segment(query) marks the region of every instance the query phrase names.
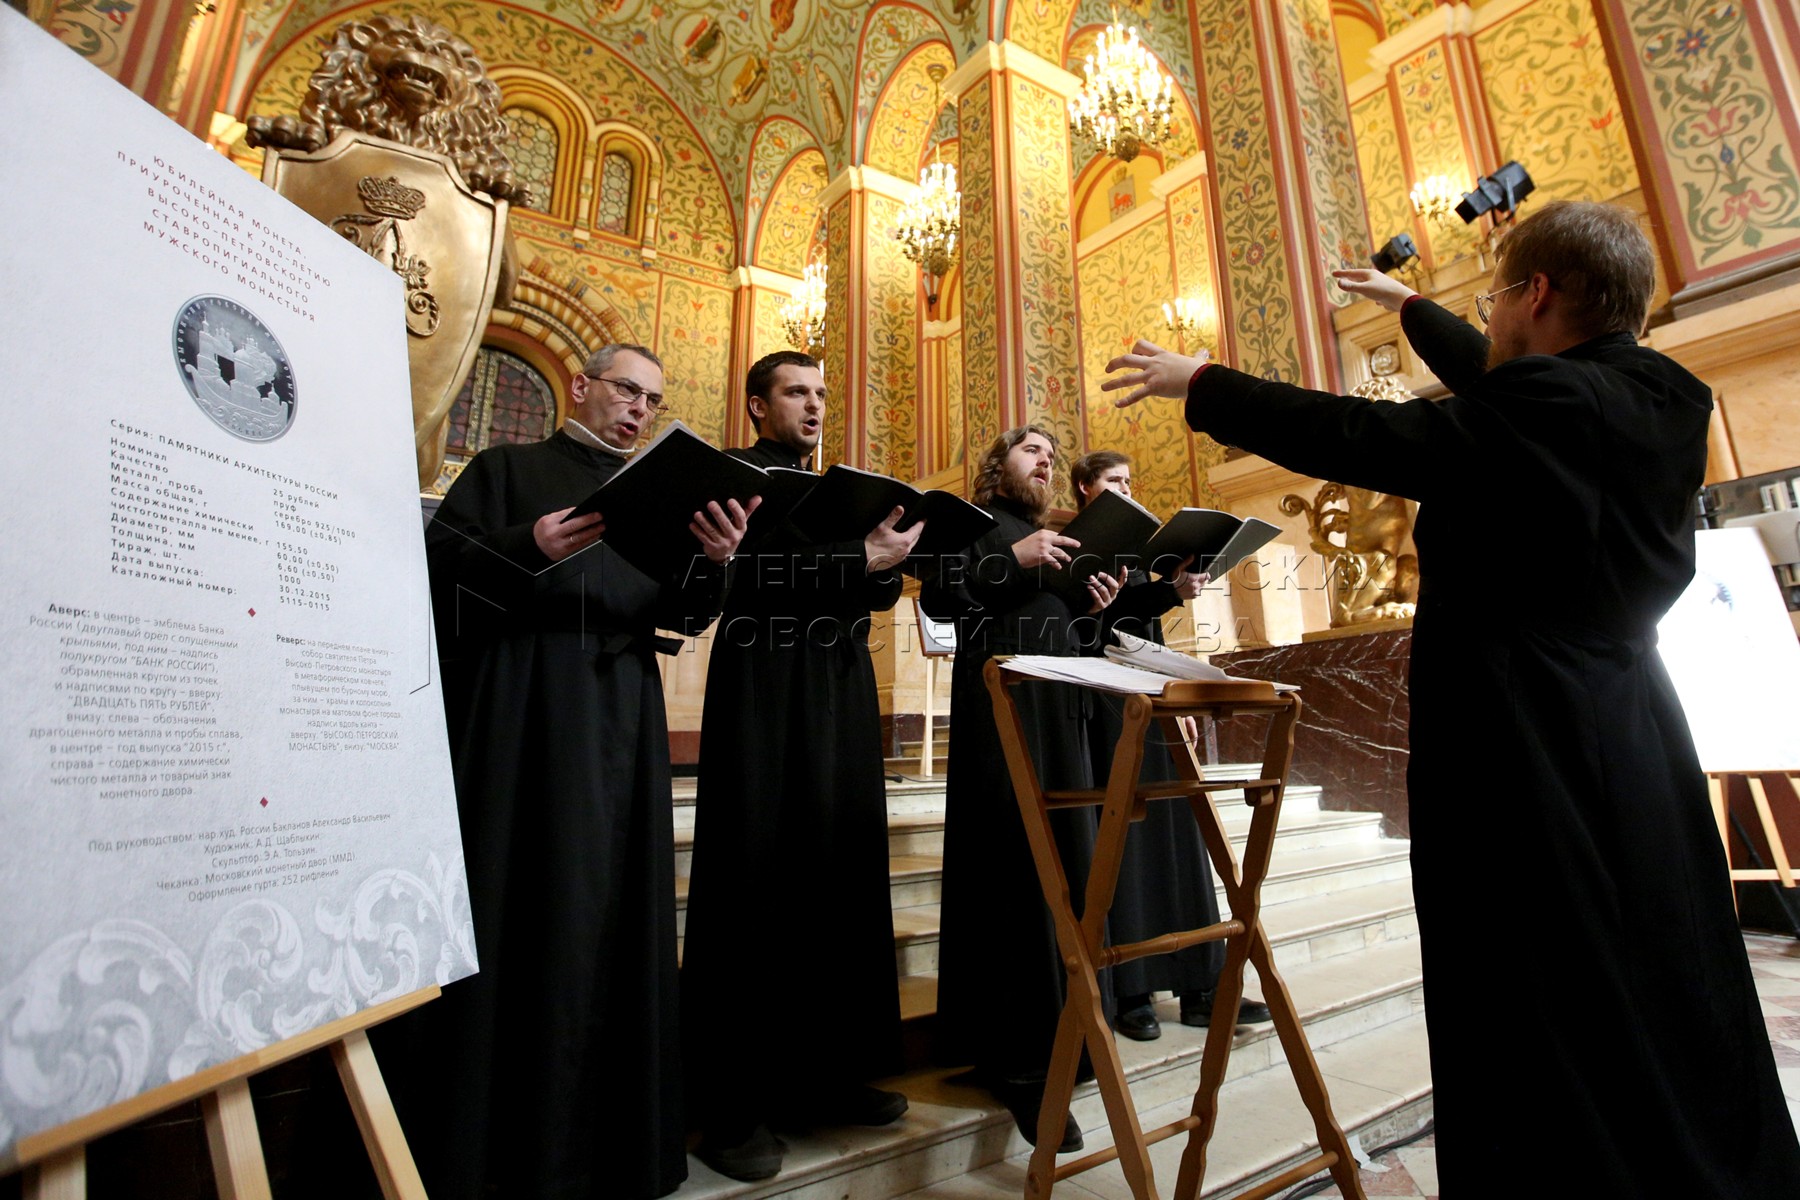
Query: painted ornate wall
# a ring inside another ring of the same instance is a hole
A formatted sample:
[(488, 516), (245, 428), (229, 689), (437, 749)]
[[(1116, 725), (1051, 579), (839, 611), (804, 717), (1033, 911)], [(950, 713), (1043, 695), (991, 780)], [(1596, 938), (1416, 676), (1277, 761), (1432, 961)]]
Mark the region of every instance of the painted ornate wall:
[[(963, 233), (961, 253), (964, 313), (996, 313), (999, 303), (996, 274), (998, 268), (999, 234), (997, 223), (1002, 217), (994, 201), (995, 132), (993, 116), (993, 89), (999, 82), (989, 77), (961, 96), (959, 103)], [(967, 461), (972, 464), (1001, 431), (998, 331), (991, 321), (964, 322), (962, 340), (964, 423)]]
[(1171, 290), (1169, 233), (1166, 221), (1152, 220), (1139, 225), (1084, 257), (1079, 265), (1081, 298), (1083, 380), (1086, 401), (1086, 447), (1124, 451), (1133, 457), (1134, 498), (1161, 516), (1189, 502), (1192, 490), (1187, 449), (1187, 430), (1178, 404), (1147, 402), (1122, 410), (1114, 407), (1111, 394), (1100, 391), (1107, 360), (1126, 351), (1141, 334), (1161, 328), (1161, 301)]
[(1024, 418), (1051, 429), (1066, 447), (1080, 446), (1079, 360), (1077, 356), (1073, 250), (1068, 188), (1069, 131), (1064, 99), (1035, 82), (1015, 76), (1011, 78), (1012, 121), (1009, 130), (1015, 189), (1023, 362)]
[(1475, 42), (1502, 158), (1528, 164), (1537, 190), (1534, 199), (1613, 199), (1639, 187), (1637, 171), (1590, 0), (1538, 0), (1475, 34)]
[(902, 255), (898, 243), (889, 234), (899, 216), (901, 203), (886, 196), (871, 194), (866, 197), (865, 251), (866, 383), (860, 394), (842, 396), (844, 405), (861, 404), (868, 457), (860, 465), (909, 481), (918, 476), (918, 416), (916, 400), (919, 358), (916, 325), (918, 308), (916, 267)]
[(1701, 0), (1651, 0), (1631, 3), (1603, 0), (1614, 70), (1626, 80), (1628, 104), (1643, 147), (1639, 153), (1656, 166), (1649, 183), (1667, 220), (1675, 287), (1688, 286), (1800, 251), (1800, 113), (1800, 82), (1791, 75), (1800, 37), (1790, 0), (1745, 0), (1741, 3), (1706, 3)]
[(1402, 158), (1399, 132), (1394, 111), (1392, 89), (1382, 85), (1352, 106), (1352, 124), (1371, 232), (1370, 249), (1383, 244), (1390, 238), (1402, 232), (1422, 236), (1408, 198), (1410, 184)]
[(1303, 119), (1296, 123), (1302, 141), (1308, 207), (1319, 274), (1331, 303), (1340, 306), (1350, 299), (1330, 280), (1330, 270), (1358, 263), (1365, 257), (1369, 228), (1344, 85), (1335, 44), (1329, 0), (1282, 0), (1281, 14), (1294, 100)]
[(1224, 282), (1223, 312), (1229, 325), (1234, 366), (1270, 378), (1298, 382), (1303, 376), (1293, 296), (1294, 282), (1286, 256), (1291, 250), (1282, 227), (1281, 198), (1271, 160), (1275, 153), (1267, 120), (1268, 88), (1280, 85), (1267, 76), (1249, 0), (1199, 0), (1194, 9), (1201, 33), (1204, 99), (1210, 119), (1212, 165), (1222, 217), (1219, 240), (1225, 249), (1221, 272)]
[(772, 188), (763, 210), (751, 260), (756, 265), (797, 277), (803, 274), (811, 252), (814, 232), (821, 218), (820, 197), (828, 182), (824, 157), (817, 149), (805, 149), (792, 158)]
[[(1471, 160), (1451, 78), (1451, 62), (1444, 41), (1434, 41), (1394, 65), (1392, 79), (1411, 160), (1413, 181), (1439, 175), (1447, 176), (1458, 191), (1469, 190), (1483, 167)], [(1445, 223), (1428, 225), (1425, 230), (1432, 254), (1439, 265), (1477, 252), (1480, 230), (1453, 217)]]

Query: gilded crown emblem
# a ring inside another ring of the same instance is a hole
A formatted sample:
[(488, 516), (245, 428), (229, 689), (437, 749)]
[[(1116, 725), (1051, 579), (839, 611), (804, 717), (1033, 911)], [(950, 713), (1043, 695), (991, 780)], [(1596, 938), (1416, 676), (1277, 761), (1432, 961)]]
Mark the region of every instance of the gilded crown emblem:
[(392, 219), (410, 220), (425, 206), (426, 195), (423, 191), (400, 183), (396, 177), (381, 178), (363, 177), (356, 186), (366, 208), (371, 212)]

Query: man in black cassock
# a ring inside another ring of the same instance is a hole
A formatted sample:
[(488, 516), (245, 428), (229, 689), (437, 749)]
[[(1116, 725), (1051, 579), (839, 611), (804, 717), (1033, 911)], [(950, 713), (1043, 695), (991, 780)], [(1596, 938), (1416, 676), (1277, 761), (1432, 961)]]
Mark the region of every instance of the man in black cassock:
[[(1185, 800), (1157, 800), (1146, 804), (1144, 817), (1129, 826), (1108, 924), (1112, 942), (1124, 944), (1215, 924), (1220, 918), (1214, 879), (1199, 827)], [(1162, 1036), (1152, 992), (1175, 992), (1181, 1022), (1202, 1028), (1210, 1022), (1216, 986), (1224, 964), (1224, 942), (1215, 941), (1121, 963), (1111, 968), (1115, 1032), (1135, 1040), (1152, 1041)], [(1089, 653), (1103, 654), (1108, 645), (1117, 645), (1116, 630), (1163, 645), (1161, 615), (1198, 596), (1209, 576), (1189, 571), (1191, 557), (1159, 580), (1138, 568), (1129, 572), (1115, 601), (1100, 614), (1100, 637)], [(1120, 451), (1100, 450), (1083, 455), (1070, 470), (1078, 512), (1107, 489), (1131, 497), (1131, 459)], [(1094, 717), (1087, 729), (1094, 780), (1106, 781), (1123, 727), (1123, 697), (1096, 693), (1092, 698)], [(1159, 725), (1152, 725), (1140, 772), (1140, 783), (1175, 781), (1179, 776), (1172, 754), (1186, 754), (1186, 747), (1163, 745)], [(1242, 996), (1236, 1016), (1238, 1025), (1270, 1021), (1267, 1006)], [(1195, 720), (1183, 717), (1182, 723), (1194, 737)]]
[(400, 1023), (393, 1033), (408, 1067), (389, 1074), (433, 1197), (654, 1197), (673, 1191), (686, 1176), (676, 980), (672, 805), (662, 685), (654, 659), (660, 627), (698, 634), (725, 602), (730, 560), (746, 527), (746, 512), (734, 502), (694, 514), (692, 556), (667, 578), (648, 577), (601, 542), (606, 513), (561, 519), (624, 465), (632, 446), (664, 403), (662, 365), (642, 346), (606, 346), (591, 356), (571, 386), (572, 408), (561, 430), (541, 443), (496, 446), (477, 455), (454, 483), (426, 534), (450, 740), (480, 971)]
[(1366, 270), (1335, 273), (1344, 287), (1399, 311), (1407, 339), (1454, 396), (1392, 404), (1313, 392), (1139, 345), (1108, 365), (1129, 404), (1147, 395), (1186, 396), (1189, 425), (1300, 473), (1417, 498), (1420, 587), (1411, 666), (1412, 722), (1408, 779), (1415, 897), (1421, 927), (1440, 1177), (1450, 1197), (1513, 1197), (1520, 1129), (1544, 1130), (1576, 1149), (1557, 1180), (1567, 1194), (1787, 1200), (1800, 1194), (1800, 1147), (1781, 1091), (1729, 891), (1725, 860), (1685, 718), (1655, 649), (1655, 625), (1693, 576), (1693, 499), (1703, 479), (1711, 398), (1707, 387), (1669, 359), (1637, 343), (1654, 285), (1652, 248), (1629, 213), (1605, 205), (1556, 202), (1516, 226), (1503, 244), (1491, 292), (1476, 299), (1487, 336), (1389, 278)]
[[(767, 1123), (886, 1125), (907, 1111), (905, 1096), (871, 1087), (865, 1081), (900, 1069), (900, 1018), (890, 896), (886, 795), (876, 682), (867, 641), (870, 613), (893, 607), (904, 583), (898, 569), (924, 530), (922, 521), (900, 534), (898, 508), (861, 540), (838, 544), (810, 543), (791, 523), (753, 532), (713, 643), (706, 684), (695, 833), (681, 977), (691, 1109), (703, 1131), (698, 1157), (721, 1173), (742, 1180), (766, 1179), (780, 1170), (783, 1146)], [(826, 405), (825, 381), (813, 358), (786, 350), (762, 358), (748, 371), (745, 405), (759, 436), (753, 447), (729, 452), (759, 467), (799, 469), (818, 444)]]
[[(1066, 976), (1017, 803), (982, 671), (988, 659), (1000, 654), (1076, 654), (1096, 636), (1093, 616), (1111, 602), (1119, 587), (1109, 575), (1096, 575), (1074, 602), (1049, 587), (1044, 572), (1064, 569), (1079, 542), (1042, 527), (1052, 496), (1056, 441), (1048, 431), (1028, 425), (1003, 433), (983, 456), (972, 497), (998, 524), (965, 551), (936, 563), (920, 598), (927, 615), (958, 626), (952, 686), (954, 729), (947, 768), (938, 995), (940, 1054), (949, 1061), (974, 1063), (976, 1078), (1009, 1108), (1022, 1135), (1034, 1144), (1047, 1069), (1065, 996)], [(1012, 689), (1040, 781), (1047, 790), (1094, 786), (1082, 722), (1091, 714), (1088, 690), (1060, 683), (1031, 681)], [(1078, 910), (1097, 834), (1094, 809), (1054, 809), (1049, 816)], [(1082, 1134), (1071, 1113), (1060, 1150), (1080, 1149)]]

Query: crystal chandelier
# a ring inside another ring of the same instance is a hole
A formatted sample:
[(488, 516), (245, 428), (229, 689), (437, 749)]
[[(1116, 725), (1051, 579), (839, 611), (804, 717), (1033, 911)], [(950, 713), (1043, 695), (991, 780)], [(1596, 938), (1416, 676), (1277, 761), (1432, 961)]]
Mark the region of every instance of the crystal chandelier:
[[(918, 196), (903, 208), (893, 233), (905, 257), (919, 266), (925, 275), (928, 306), (936, 306), (940, 283), (955, 260), (957, 240), (960, 233), (961, 200), (955, 166), (941, 161), (938, 148), (934, 147), (933, 162), (921, 170)], [(931, 64), (926, 70), (934, 84), (934, 117), (942, 103), (937, 91), (946, 71), (942, 64)]]
[(1139, 42), (1136, 28), (1121, 26), (1115, 7), (1112, 22), (1101, 34), (1095, 52), (1085, 57), (1083, 89), (1068, 102), (1071, 128), (1091, 141), (1100, 151), (1126, 163), (1132, 161), (1143, 147), (1156, 145), (1168, 135), (1171, 123), (1173, 80), (1159, 68), (1149, 50)]
[(802, 282), (787, 300), (782, 302), (778, 311), (786, 335), (791, 346), (817, 359), (823, 356), (826, 306), (826, 265), (820, 261), (805, 266)]

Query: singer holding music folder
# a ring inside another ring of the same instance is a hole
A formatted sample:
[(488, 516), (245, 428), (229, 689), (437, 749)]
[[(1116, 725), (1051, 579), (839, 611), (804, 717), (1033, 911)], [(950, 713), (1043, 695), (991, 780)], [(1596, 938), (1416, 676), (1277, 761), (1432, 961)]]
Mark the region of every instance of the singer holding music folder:
[[(681, 986), (691, 1110), (702, 1134), (696, 1155), (711, 1168), (740, 1181), (769, 1178), (782, 1166), (784, 1145), (771, 1128), (891, 1124), (907, 1111), (905, 1095), (868, 1086), (901, 1066), (900, 1012), (890, 893), (886, 791), (879, 701), (869, 641), (870, 614), (893, 608), (904, 584), (899, 568), (927, 530), (924, 521), (898, 531), (904, 513), (896, 506), (845, 541), (824, 541), (787, 519), (771, 527), (758, 521), (744, 549), (708, 664)], [(827, 412), (826, 382), (815, 360), (794, 350), (760, 358), (747, 372), (744, 403), (758, 436), (753, 446), (726, 452), (760, 468), (799, 474), (818, 443)], [(770, 954), (771, 935), (795, 946), (795, 953)]]
[(653, 579), (601, 540), (607, 513), (562, 519), (619, 470), (665, 400), (662, 364), (643, 346), (607, 346), (591, 355), (571, 385), (571, 410), (562, 428), (543, 442), (495, 446), (476, 455), (451, 488), (425, 536), (480, 973), (446, 988), (442, 998), (395, 1022), (380, 1051), (406, 1065), (387, 1074), (432, 1197), (605, 1195), (636, 1199), (668, 1194), (687, 1174), (677, 998), (672, 799), (663, 691), (654, 656), (660, 628), (698, 634), (720, 614), (749, 510), (733, 501), (694, 512), (666, 576)]

